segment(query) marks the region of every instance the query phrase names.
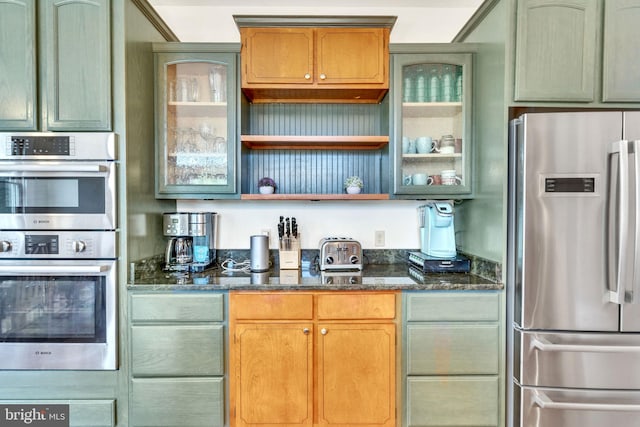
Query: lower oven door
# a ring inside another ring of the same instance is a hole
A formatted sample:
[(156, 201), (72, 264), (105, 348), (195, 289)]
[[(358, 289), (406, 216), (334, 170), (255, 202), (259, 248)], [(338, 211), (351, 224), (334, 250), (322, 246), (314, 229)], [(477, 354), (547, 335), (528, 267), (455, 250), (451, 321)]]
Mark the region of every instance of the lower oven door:
[(639, 426), (640, 406), (640, 390), (606, 390), (584, 389), (563, 389), (532, 387), (524, 387), (514, 384), (514, 402), (516, 406), (514, 427), (601, 427), (605, 426), (626, 427), (635, 427)]
[(67, 261), (57, 260), (43, 261), (12, 260), (0, 262), (0, 369), (29, 369), (116, 370), (116, 330), (117, 326), (116, 291), (116, 260), (82, 260)]

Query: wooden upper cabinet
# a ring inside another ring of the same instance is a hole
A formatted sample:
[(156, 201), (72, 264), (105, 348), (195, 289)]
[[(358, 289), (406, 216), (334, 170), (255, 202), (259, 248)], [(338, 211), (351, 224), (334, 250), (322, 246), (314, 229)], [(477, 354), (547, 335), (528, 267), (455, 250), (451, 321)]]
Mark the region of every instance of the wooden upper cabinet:
[(313, 30), (308, 28), (244, 28), (242, 32), (243, 71), (242, 76), (242, 88), (259, 84), (296, 84), (307, 85), (312, 83), (313, 64)]
[(388, 73), (388, 30), (380, 28), (318, 28), (316, 32), (316, 59), (317, 67), (314, 76), (317, 82), (322, 85), (346, 84), (382, 85), (387, 88), (389, 80)]
[(381, 101), (389, 86), (389, 28), (309, 27), (274, 28), (270, 27), (241, 27), (240, 31), (242, 42), (241, 58), (242, 68), (242, 90), (252, 102), (336, 102), (373, 103)]

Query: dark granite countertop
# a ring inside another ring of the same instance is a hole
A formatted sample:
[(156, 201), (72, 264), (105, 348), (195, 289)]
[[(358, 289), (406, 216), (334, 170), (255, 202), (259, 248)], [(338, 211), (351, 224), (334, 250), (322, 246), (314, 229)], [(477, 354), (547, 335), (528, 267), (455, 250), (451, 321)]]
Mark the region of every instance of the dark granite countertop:
[(314, 269), (284, 270), (272, 269), (264, 273), (226, 272), (219, 268), (207, 270), (200, 273), (172, 273), (158, 270), (143, 272), (135, 276), (128, 285), (128, 289), (161, 291), (166, 290), (498, 290), (503, 289), (503, 284), (474, 274), (454, 273), (422, 273), (404, 263), (366, 265), (363, 271), (322, 272)]

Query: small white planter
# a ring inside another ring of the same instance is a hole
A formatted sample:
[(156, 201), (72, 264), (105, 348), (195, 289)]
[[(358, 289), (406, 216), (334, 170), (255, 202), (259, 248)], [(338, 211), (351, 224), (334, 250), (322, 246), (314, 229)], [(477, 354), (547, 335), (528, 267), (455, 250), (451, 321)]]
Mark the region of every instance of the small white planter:
[(274, 187), (268, 186), (260, 186), (259, 189), (260, 194), (273, 194), (274, 192)]
[(361, 188), (357, 186), (350, 186), (346, 188), (347, 193), (350, 194), (358, 194), (361, 192)]

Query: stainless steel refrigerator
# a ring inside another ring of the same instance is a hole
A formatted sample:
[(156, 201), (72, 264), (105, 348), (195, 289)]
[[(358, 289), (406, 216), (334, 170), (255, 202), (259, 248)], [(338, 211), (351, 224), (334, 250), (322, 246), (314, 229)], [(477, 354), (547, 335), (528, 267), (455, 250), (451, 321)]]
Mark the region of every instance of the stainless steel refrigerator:
[(592, 112), (528, 113), (511, 122), (509, 148), (509, 215), (507, 282), (508, 302), (508, 380), (507, 425), (517, 427), (638, 427), (640, 421), (640, 112), (605, 111)]

